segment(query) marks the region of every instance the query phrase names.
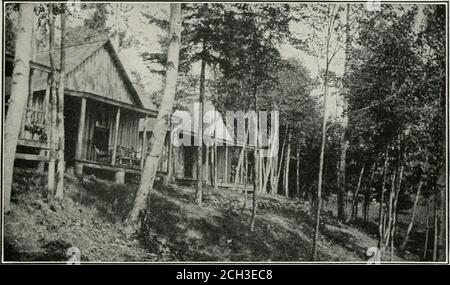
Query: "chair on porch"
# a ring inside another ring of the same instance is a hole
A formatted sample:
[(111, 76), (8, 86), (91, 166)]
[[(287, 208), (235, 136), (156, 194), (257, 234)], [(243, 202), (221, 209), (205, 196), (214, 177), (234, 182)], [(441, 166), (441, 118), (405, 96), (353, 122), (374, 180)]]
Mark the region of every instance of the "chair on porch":
[(107, 151), (99, 149), (95, 144), (93, 147), (94, 162), (95, 161), (101, 163), (107, 163), (107, 164), (111, 163), (112, 155), (112, 148), (108, 148), (110, 149), (106, 150)]
[(135, 151), (133, 147), (129, 148), (119, 145), (117, 146), (116, 163), (117, 165), (121, 165), (126, 166), (131, 168), (135, 168), (139, 169), (140, 167), (140, 158), (138, 158), (139, 151)]

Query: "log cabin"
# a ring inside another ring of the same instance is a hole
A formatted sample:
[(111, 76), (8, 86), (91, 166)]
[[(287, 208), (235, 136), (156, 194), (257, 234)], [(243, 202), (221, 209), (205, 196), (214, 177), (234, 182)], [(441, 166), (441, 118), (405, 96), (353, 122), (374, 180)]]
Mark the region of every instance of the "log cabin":
[[(140, 174), (143, 145), (139, 137), (139, 123), (141, 119), (157, 117), (157, 110), (150, 104), (144, 104), (143, 95), (130, 79), (110, 40), (104, 40), (66, 47), (66, 80), (64, 93), (65, 107), (64, 112), (65, 122), (65, 153), (66, 167), (73, 167), (76, 175), (80, 175), (85, 171), (95, 169), (112, 172), (117, 182), (124, 183), (126, 174)], [(28, 101), (20, 132), (16, 154), (16, 160), (38, 161), (38, 167), (42, 172), (49, 155), (49, 144), (48, 140), (50, 128), (49, 91), (49, 75), (51, 71), (49, 56), (49, 50), (42, 52), (36, 52), (30, 64), (30, 77)], [(4, 104), (6, 114), (8, 107), (8, 100), (10, 95), (14, 56), (6, 52), (5, 59), (5, 89)], [(60, 56), (60, 50), (56, 49), (52, 51), (55, 61), (55, 66), (59, 68)]]

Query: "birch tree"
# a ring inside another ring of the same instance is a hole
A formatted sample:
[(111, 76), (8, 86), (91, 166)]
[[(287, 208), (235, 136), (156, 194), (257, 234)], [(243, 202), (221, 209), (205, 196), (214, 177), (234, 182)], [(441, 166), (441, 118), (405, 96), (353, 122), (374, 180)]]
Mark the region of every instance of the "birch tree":
[(408, 225), (407, 230), (405, 234), (405, 237), (401, 245), (401, 248), (404, 249), (408, 241), (410, 233), (412, 229), (414, 222), (415, 215), (419, 199), (420, 195), (420, 192), (423, 184), (421, 180), (417, 188), (417, 192), (416, 192), (414, 201), (411, 214), (410, 221)]
[[(317, 243), (319, 236), (321, 206), (323, 179), (324, 160), (326, 139), (327, 123), (327, 117), (326, 110), (329, 88), (330, 65), (340, 48), (338, 39), (336, 39), (335, 34), (339, 21), (339, 14), (342, 10), (342, 6), (334, 4), (332, 5), (323, 5), (320, 10), (315, 12), (324, 22), (323, 22), (325, 33), (317, 35), (316, 34), (315, 41), (311, 43), (310, 49), (317, 55), (315, 56), (324, 58), (323, 79), (323, 84), (322, 88), (323, 92), (323, 106), (322, 129), (322, 135), (319, 160), (319, 164), (318, 179), (315, 206), (316, 204), (315, 223), (315, 227), (312, 245), (312, 251), (311, 256), (314, 261), (317, 257)], [(316, 49), (313, 45), (317, 43), (320, 49)], [(319, 18), (313, 18), (315, 22)], [(321, 31), (316, 29), (316, 33)]]
[(63, 198), (64, 194), (64, 182), (65, 160), (64, 152), (65, 148), (65, 139), (64, 116), (64, 99), (65, 77), (65, 64), (66, 60), (65, 51), (66, 43), (65, 45), (66, 38), (65, 34), (66, 30), (66, 17), (65, 4), (61, 4), (61, 35), (60, 58), (60, 66), (59, 79), (58, 96), (57, 121), (59, 137), (58, 146), (59, 144), (58, 153), (57, 178), (57, 184), (55, 196), (55, 200), (61, 202)]
[[(338, 174), (338, 180), (337, 203), (337, 214), (339, 219), (343, 220), (345, 219), (344, 200), (344, 196), (346, 192), (345, 176), (346, 170), (346, 159), (348, 144), (349, 144), (347, 136), (348, 122), (348, 97), (345, 89), (342, 98), (342, 104), (343, 108), (342, 113), (342, 130), (341, 137), (340, 156)], [(347, 56), (349, 55), (350, 41), (350, 4), (347, 4), (346, 9), (345, 35), (346, 40), (345, 45), (345, 55), (344, 66), (345, 70), (344, 72), (348, 71), (348, 61)]]
[(156, 122), (149, 144), (150, 149), (146, 155), (140, 183), (132, 208), (125, 222), (129, 232), (136, 230), (144, 214), (145, 209), (148, 207), (149, 198), (152, 191), (155, 178), (159, 162), (162, 152), (166, 135), (168, 129), (173, 107), (174, 99), (176, 91), (178, 74), (181, 27), (181, 4), (170, 4), (170, 42), (167, 54), (167, 61), (165, 77), (165, 83), (163, 96)]
[(51, 122), (50, 123), (49, 154), (48, 177), (48, 200), (52, 205), (55, 193), (55, 172), (57, 156), (58, 133), (57, 118), (57, 99), (56, 76), (56, 71), (54, 55), (53, 50), (54, 50), (55, 32), (55, 4), (50, 4), (49, 7), (49, 52), (50, 68), (51, 72), (50, 77), (50, 96), (49, 100), (50, 110), (49, 108)]
[(10, 212), (10, 202), (14, 163), (17, 143), (29, 92), (30, 61), (31, 55), (31, 43), (33, 16), (33, 5), (21, 3), (19, 9), (19, 27), (17, 35), (12, 83), (11, 96), (9, 103), (5, 124), (4, 147), (4, 194), (3, 199), (4, 213)]

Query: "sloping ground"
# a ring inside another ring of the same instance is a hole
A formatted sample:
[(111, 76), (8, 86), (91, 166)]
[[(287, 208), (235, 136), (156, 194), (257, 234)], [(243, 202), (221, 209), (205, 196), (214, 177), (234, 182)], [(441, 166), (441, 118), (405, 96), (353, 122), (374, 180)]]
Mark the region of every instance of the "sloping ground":
[[(15, 176), (15, 182), (13, 186), (12, 207), (12, 212), (5, 217), (5, 261), (67, 261), (66, 252), (72, 246), (80, 248), (82, 261), (151, 261), (164, 259), (163, 257), (150, 253), (142, 247), (138, 241), (127, 239), (123, 227), (113, 217), (121, 214), (124, 210), (119, 207), (119, 200), (128, 201), (123, 195), (130, 191), (124, 186), (114, 185), (110, 183), (88, 177), (82, 181), (70, 176), (66, 176), (65, 186), (66, 198), (64, 202), (64, 209), (56, 211), (48, 206), (45, 196), (44, 187), (46, 179), (38, 174), (20, 171)], [(87, 194), (86, 188), (90, 190), (90, 194)]]
[[(210, 191), (205, 196), (204, 206), (200, 208), (192, 203), (195, 190), (187, 187), (175, 187), (157, 192), (152, 198), (149, 219), (149, 228), (159, 236), (165, 237), (177, 252), (177, 259), (185, 261), (193, 260), (204, 261), (310, 261), (310, 256), (314, 222), (313, 216), (308, 213), (309, 206), (300, 201), (292, 201), (279, 197), (259, 197), (257, 219), (254, 233), (248, 231), (251, 212), (251, 203), (250, 196), (246, 209), (242, 210), (244, 200), (241, 194), (229, 190), (221, 189), (216, 192)], [(340, 223), (331, 217), (323, 216), (322, 233), (319, 243), (319, 261), (366, 261), (365, 253), (368, 247), (376, 246), (377, 241), (363, 232)], [(395, 255), (395, 261), (402, 260)]]
[[(143, 232), (139, 235), (138, 240), (127, 238), (121, 223), (129, 210), (136, 190), (136, 185), (119, 185), (90, 176), (80, 180), (69, 175), (66, 178), (66, 197), (63, 209), (55, 210), (49, 207), (46, 201), (44, 189), (45, 178), (35, 173), (20, 171), (16, 174), (13, 189), (13, 212), (5, 218), (5, 260), (66, 260), (65, 251), (72, 246), (78, 247), (82, 254), (82, 261), (309, 261), (314, 224), (313, 216), (308, 213), (309, 206), (301, 201), (286, 200), (280, 197), (258, 197), (258, 212), (254, 232), (248, 231), (251, 211), (251, 195), (245, 209), (243, 209), (244, 198), (242, 194), (223, 189), (206, 191), (204, 207), (199, 207), (193, 203), (194, 190), (188, 187), (158, 187), (151, 197), (149, 211)], [(363, 232), (337, 222), (334, 218), (324, 215), (318, 250), (319, 261), (366, 261), (365, 253), (368, 247), (376, 246), (376, 240)]]

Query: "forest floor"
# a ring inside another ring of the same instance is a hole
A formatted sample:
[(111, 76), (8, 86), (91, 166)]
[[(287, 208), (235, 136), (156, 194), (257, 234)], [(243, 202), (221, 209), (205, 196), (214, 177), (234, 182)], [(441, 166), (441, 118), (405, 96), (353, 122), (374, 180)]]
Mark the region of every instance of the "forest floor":
[[(82, 261), (96, 262), (169, 261), (309, 261), (314, 225), (314, 215), (310, 214), (308, 202), (270, 196), (258, 197), (258, 210), (254, 232), (249, 231), (251, 208), (251, 194), (244, 210), (244, 194), (225, 189), (213, 190), (209, 188), (204, 195), (204, 203), (201, 208), (193, 203), (195, 190), (189, 187), (174, 186), (166, 187), (156, 186), (150, 200), (150, 212), (143, 231), (138, 237), (128, 238), (121, 223), (131, 207), (137, 185), (120, 185), (92, 176), (85, 176), (81, 180), (71, 175), (66, 175), (64, 208), (56, 210), (48, 206), (45, 196), (45, 176), (29, 171), (17, 170), (14, 177), (11, 213), (5, 216), (4, 235), (5, 261), (65, 261), (67, 248), (74, 246), (80, 249)], [(376, 236), (366, 233), (363, 229), (346, 225), (336, 220), (328, 210), (322, 217), (321, 233), (318, 245), (318, 261), (347, 261), (366, 262), (366, 249), (377, 245)], [(396, 254), (394, 261), (405, 260)]]

